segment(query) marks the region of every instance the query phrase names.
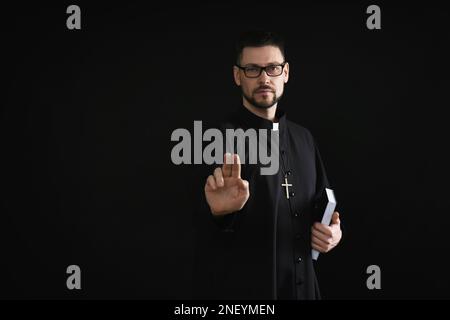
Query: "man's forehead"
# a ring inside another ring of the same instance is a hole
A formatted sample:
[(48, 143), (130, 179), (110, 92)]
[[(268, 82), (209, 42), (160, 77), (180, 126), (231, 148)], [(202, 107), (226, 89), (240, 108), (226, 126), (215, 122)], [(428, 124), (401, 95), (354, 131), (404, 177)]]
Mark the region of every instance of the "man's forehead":
[(261, 47), (245, 47), (242, 52), (241, 63), (242, 65), (249, 64), (255, 64), (262, 65), (270, 63), (282, 63), (284, 60), (283, 56), (279, 48), (274, 46), (265, 46)]

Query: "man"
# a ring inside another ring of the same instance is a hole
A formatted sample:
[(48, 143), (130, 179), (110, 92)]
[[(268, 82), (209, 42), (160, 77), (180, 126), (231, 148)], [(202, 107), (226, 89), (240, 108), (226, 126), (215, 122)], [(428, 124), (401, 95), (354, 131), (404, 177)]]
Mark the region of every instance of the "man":
[(320, 197), (328, 183), (320, 155), (313, 138), (308, 130), (287, 120), (285, 112), (277, 106), (284, 92), (284, 85), (289, 81), (289, 65), (285, 60), (283, 40), (276, 34), (268, 32), (250, 32), (241, 35), (237, 45), (237, 61), (233, 68), (234, 82), (242, 89), (242, 107), (221, 125), (222, 129), (229, 128), (279, 130), (279, 169), (276, 175), (261, 175), (258, 165), (243, 163), (237, 154), (232, 154), (233, 164), (224, 161), (223, 166), (214, 169), (207, 178), (204, 187), (204, 197), (196, 217), (197, 246), (194, 285), (197, 298), (256, 299), (319, 299), (320, 295), (311, 255), (312, 248), (324, 253), (329, 251), (339, 243), (342, 235), (338, 213), (334, 211), (330, 227), (314, 221), (313, 207), (316, 200)]

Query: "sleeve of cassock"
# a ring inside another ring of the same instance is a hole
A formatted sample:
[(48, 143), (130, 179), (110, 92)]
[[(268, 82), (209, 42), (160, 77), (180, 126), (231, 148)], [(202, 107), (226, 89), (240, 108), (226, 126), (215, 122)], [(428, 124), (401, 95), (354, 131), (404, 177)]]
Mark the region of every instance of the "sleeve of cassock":
[[(316, 186), (315, 199), (319, 199), (325, 188), (328, 188), (333, 189), (333, 187), (331, 187), (327, 177), (326, 171), (322, 160), (316, 140), (313, 137), (314, 141), (315, 154), (316, 174), (317, 178), (316, 182)], [(347, 232), (344, 224), (341, 219), (341, 228), (343, 236), (342, 237), (343, 239), (345, 233)], [(338, 202), (339, 204), (339, 199), (336, 199)], [(342, 238), (341, 241), (342, 243)]]

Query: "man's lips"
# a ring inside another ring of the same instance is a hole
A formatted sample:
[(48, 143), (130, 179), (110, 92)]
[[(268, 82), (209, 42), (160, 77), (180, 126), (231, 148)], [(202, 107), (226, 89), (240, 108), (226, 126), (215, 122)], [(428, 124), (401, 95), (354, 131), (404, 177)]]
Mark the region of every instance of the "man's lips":
[(260, 89), (256, 90), (256, 93), (267, 93), (271, 92), (269, 93), (275, 92), (271, 89)]

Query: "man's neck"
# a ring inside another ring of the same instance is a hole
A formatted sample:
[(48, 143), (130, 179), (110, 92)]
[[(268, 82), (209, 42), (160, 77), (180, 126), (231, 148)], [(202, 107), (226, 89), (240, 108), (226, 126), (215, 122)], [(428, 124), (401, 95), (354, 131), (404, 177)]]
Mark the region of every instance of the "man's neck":
[(277, 120), (275, 116), (276, 115), (277, 103), (276, 103), (271, 107), (266, 109), (260, 108), (258, 108), (254, 106), (245, 99), (243, 99), (243, 103), (244, 107), (254, 114), (260, 117), (268, 120), (274, 122), (278, 121)]

